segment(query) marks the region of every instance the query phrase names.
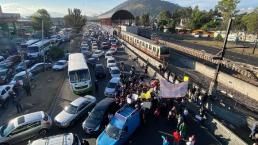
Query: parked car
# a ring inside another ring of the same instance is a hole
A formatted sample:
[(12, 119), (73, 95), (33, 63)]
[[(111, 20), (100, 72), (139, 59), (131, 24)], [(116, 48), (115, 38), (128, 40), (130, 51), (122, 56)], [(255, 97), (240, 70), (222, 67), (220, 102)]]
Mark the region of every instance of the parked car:
[(120, 77), (121, 74), (119, 68), (116, 66), (112, 67), (110, 67), (109, 70), (110, 73), (112, 78), (116, 77)]
[(69, 105), (65, 107), (63, 111), (62, 111), (56, 116), (54, 120), (55, 124), (59, 127), (65, 128), (74, 124), (76, 120), (77, 120), (84, 115), (90, 111), (94, 107), (96, 103), (96, 98), (93, 96), (87, 95), (84, 97), (80, 97), (75, 100), (69, 104)]
[(0, 102), (1, 104), (5, 104), (8, 99), (10, 96), (10, 94), (9, 93), (13, 91), (13, 85), (3, 85), (1, 86), (0, 87)]
[(92, 57), (99, 58), (104, 55), (104, 51), (100, 50), (95, 50), (92, 55)]
[(98, 44), (95, 42), (93, 42), (92, 44), (92, 48), (91, 46), (92, 50), (97, 50), (98, 48)]
[(66, 133), (64, 134), (56, 135), (42, 138), (31, 142), (30, 140), (28, 144), (29, 145), (82, 145), (82, 144), (79, 137), (78, 136), (78, 135), (71, 133)]
[[(11, 84), (13, 85), (17, 83), (18, 82), (22, 85), (24, 80), (26, 79), (26, 72), (24, 71), (17, 73), (13, 78), (10, 83)], [(28, 75), (29, 79), (32, 79), (32, 75), (33, 76), (31, 72), (28, 72)]]
[[(39, 73), (40, 72), (44, 70), (44, 62), (40, 63), (38, 63), (34, 65), (30, 68), (27, 70), (34, 75)], [(52, 67), (52, 64), (50, 63), (45, 63), (46, 70), (47, 69), (48, 69)]]
[(89, 46), (88, 45), (86, 46), (81, 47), (80, 51), (82, 52), (80, 53), (87, 53), (85, 52), (89, 51)]
[(109, 51), (111, 52), (109, 53), (115, 54), (117, 52), (117, 48), (111, 47)]
[(19, 61), (20, 63), (21, 57), (18, 55), (11, 55), (13, 56), (9, 56), (5, 61), (5, 64), (9, 67), (11, 67), (18, 63)]
[(50, 116), (46, 113), (42, 111), (37, 111), (39, 112), (36, 112), (20, 116), (13, 119), (7, 123), (0, 127), (0, 144), (16, 144), (20, 142), (35, 136), (40, 135), (44, 136), (47, 132), (50, 127), (51, 127), (52, 123)]
[(92, 54), (92, 52), (90, 51), (87, 51), (83, 52), (84, 57), (86, 58), (90, 58)]
[(4, 83), (8, 82), (9, 78), (10, 77), (8, 71), (10, 70), (8, 69), (0, 69), (0, 84), (6, 84)]
[(113, 98), (106, 98), (97, 103), (96, 105), (93, 109), (89, 114), (89, 115), (85, 120), (82, 125), (84, 131), (89, 134), (94, 134), (99, 133), (108, 122), (108, 114), (110, 113), (114, 113), (118, 110), (115, 109), (117, 108), (116, 106), (115, 99)]
[(141, 123), (140, 114), (139, 110), (136, 109), (129, 106), (125, 106), (118, 111), (117, 111), (113, 118), (112, 118), (110, 122), (105, 129), (98, 137), (96, 143), (98, 145), (104, 145), (108, 144), (117, 145), (122, 145), (126, 143), (126, 142), (130, 137), (136, 130), (140, 125)]
[(16, 70), (16, 74), (17, 73), (25, 70), (27, 66), (27, 68), (29, 68), (33, 65), (33, 61), (29, 60), (24, 60), (24, 62), (20, 62), (16, 68), (15, 72)]
[(115, 77), (111, 79), (108, 83), (104, 91), (104, 95), (107, 97), (114, 97), (116, 92), (116, 88), (117, 86), (120, 82), (120, 78)]
[(96, 58), (92, 57), (88, 59), (87, 62), (89, 64), (92, 66), (94, 66), (99, 62), (98, 58)]
[(111, 57), (107, 59), (107, 68), (109, 68), (117, 65), (114, 57)]
[(106, 71), (103, 65), (101, 64), (96, 64), (95, 69), (95, 77), (98, 78), (105, 78), (106, 76)]
[(53, 70), (61, 70), (65, 69), (68, 65), (66, 60), (60, 60), (56, 62), (52, 67)]

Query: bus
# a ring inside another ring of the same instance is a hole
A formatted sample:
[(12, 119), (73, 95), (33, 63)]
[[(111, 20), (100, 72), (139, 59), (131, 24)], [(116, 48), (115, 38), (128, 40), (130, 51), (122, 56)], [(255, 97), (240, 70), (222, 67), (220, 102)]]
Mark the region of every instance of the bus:
[(40, 56), (43, 56), (45, 52), (46, 53), (50, 48), (51, 44), (51, 40), (42, 40), (38, 42), (29, 46), (28, 45), (28, 49), (27, 53), (28, 57), (32, 58), (36, 58)]
[(75, 94), (80, 94), (86, 92), (91, 91), (92, 87), (92, 83), (91, 78), (90, 71), (87, 64), (83, 54), (81, 53), (74, 53), (69, 55), (68, 68), (68, 72), (70, 87)]

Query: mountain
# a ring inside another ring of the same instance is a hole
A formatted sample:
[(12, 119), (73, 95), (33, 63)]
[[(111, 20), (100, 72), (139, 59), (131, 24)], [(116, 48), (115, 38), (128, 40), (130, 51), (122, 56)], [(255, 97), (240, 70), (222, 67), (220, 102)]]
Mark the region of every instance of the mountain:
[(167, 1), (161, 0), (128, 0), (123, 3), (108, 11), (101, 15), (103, 15), (109, 13), (116, 12), (114, 11), (121, 10), (127, 10), (131, 12), (134, 16), (139, 16), (144, 14), (149, 13), (151, 18), (155, 18), (162, 10), (167, 10), (172, 13), (177, 9), (182, 7), (177, 4), (175, 4)]

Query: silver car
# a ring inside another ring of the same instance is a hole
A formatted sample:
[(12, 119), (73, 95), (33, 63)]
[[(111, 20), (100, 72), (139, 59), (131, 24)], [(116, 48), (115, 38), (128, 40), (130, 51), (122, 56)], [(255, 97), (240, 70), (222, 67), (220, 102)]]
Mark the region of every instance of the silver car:
[(76, 134), (70, 133), (65, 133), (67, 134), (63, 134), (47, 137), (40, 139), (38, 139), (32, 142), (31, 143), (30, 140), (28, 145), (81, 145), (80, 139), (79, 138)]
[(40, 135), (44, 136), (47, 132), (50, 127), (51, 127), (52, 123), (52, 121), (48, 114), (47, 114), (42, 111), (38, 111), (40, 112), (36, 112), (20, 116), (13, 119), (4, 125), (0, 127), (0, 144), (15, 144), (35, 136), (39, 134)]
[(83, 115), (87, 114), (87, 112), (91, 111), (91, 109), (95, 106), (96, 102), (96, 98), (93, 96), (87, 95), (84, 97), (80, 97), (75, 100), (69, 104), (69, 105), (65, 107), (63, 111), (62, 111), (55, 117), (54, 121), (57, 126), (63, 128), (65, 128), (74, 124), (76, 120), (83, 116)]

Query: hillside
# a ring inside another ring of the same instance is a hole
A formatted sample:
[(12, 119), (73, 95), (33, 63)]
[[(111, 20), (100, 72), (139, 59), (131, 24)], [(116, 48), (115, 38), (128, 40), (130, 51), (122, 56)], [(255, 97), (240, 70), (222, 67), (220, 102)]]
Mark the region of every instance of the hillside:
[(103, 14), (105, 14), (117, 11), (118, 10), (124, 9), (125, 10), (129, 10), (135, 16), (139, 16), (146, 13), (149, 13), (151, 17), (152, 18), (156, 17), (162, 10), (167, 10), (171, 12), (172, 13), (176, 10), (174, 9), (182, 8), (178, 5), (167, 1), (161, 0), (128, 0), (123, 3), (110, 10), (105, 13)]

